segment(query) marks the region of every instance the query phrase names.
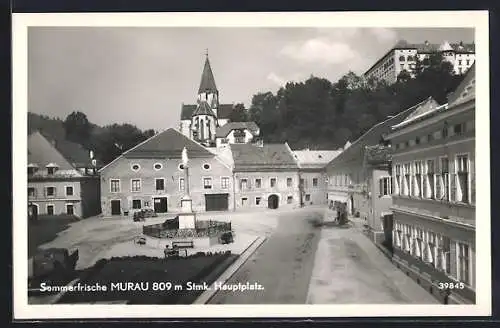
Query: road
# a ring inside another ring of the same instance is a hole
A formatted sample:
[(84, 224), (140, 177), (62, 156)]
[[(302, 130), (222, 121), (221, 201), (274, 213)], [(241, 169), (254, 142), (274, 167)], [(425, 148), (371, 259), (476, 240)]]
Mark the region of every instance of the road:
[(265, 290), (239, 292), (225, 291), (220, 291), (210, 300), (209, 304), (305, 304), (306, 302), (310, 279), (313, 267), (315, 254), (321, 230), (312, 223), (322, 217), (323, 209), (301, 209), (293, 212), (285, 212), (278, 217), (278, 225), (272, 234), (267, 240), (247, 261), (226, 284), (240, 283), (244, 284), (257, 282), (263, 286)]
[(349, 228), (327, 227), (320, 228), (313, 223), (323, 216), (324, 210), (318, 209), (302, 209), (286, 213), (279, 217), (277, 227), (267, 240), (230, 279), (226, 284), (251, 283), (256, 282), (264, 286), (264, 290), (256, 290), (240, 292), (218, 291), (208, 303), (212, 304), (409, 304), (414, 303), (427, 304), (438, 303), (433, 297), (393, 265), (355, 225)]

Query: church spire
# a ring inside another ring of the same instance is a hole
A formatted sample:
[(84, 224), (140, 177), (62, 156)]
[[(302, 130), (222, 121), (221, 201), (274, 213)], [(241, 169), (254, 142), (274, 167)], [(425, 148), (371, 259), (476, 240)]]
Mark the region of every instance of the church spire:
[(212, 71), (209, 60), (208, 55), (208, 49), (207, 49), (205, 54), (206, 58), (202, 75), (198, 93), (209, 92), (217, 92), (217, 89)]

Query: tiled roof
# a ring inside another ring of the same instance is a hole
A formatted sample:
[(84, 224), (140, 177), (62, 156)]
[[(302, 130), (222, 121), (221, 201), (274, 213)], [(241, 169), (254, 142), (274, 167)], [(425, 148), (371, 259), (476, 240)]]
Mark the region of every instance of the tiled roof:
[(391, 131), (391, 127), (403, 121), (413, 110), (416, 106), (413, 106), (386, 120), (375, 125), (355, 141), (346, 149), (331, 161), (327, 166), (334, 166), (338, 163), (342, 163), (354, 159), (362, 160), (364, 151), (366, 146), (371, 146), (380, 144), (385, 135), (386, 135)]
[(301, 168), (312, 167), (323, 167), (342, 152), (338, 150), (331, 151), (333, 150), (295, 150), (293, 152), (298, 163)]
[(217, 91), (217, 86), (216, 88), (215, 80), (213, 74), (208, 57), (207, 55), (205, 62), (198, 93), (200, 93), (208, 91)]
[(391, 161), (392, 157), (392, 148), (387, 146), (379, 145), (376, 145), (372, 146), (366, 146), (365, 149), (365, 158), (368, 164), (383, 164), (388, 163)]
[[(181, 108), (181, 120), (189, 120), (191, 119), (193, 114), (197, 108), (197, 105), (191, 104), (183, 104)], [(219, 104), (217, 116), (220, 119), (227, 119), (229, 118), (234, 106), (233, 104)]]
[(253, 171), (264, 170), (289, 169), (293, 170), (298, 169), (297, 164), (288, 145), (284, 144), (268, 144), (261, 147), (249, 144), (231, 144), (230, 146), (234, 163), (234, 171)]
[(214, 155), (202, 146), (184, 135), (175, 129), (171, 128), (157, 134), (129, 150), (124, 152), (122, 156), (129, 158), (156, 158), (160, 157), (177, 158), (181, 158), (181, 154), (184, 147), (187, 147), (188, 157), (193, 158), (200, 158), (213, 157)]
[(451, 107), (475, 98), (475, 62), (469, 69), (466, 74), (462, 81), (453, 93), (448, 96), (448, 106)]
[(63, 155), (70, 162), (77, 167), (89, 167), (91, 164), (91, 160), (90, 156), (89, 151), (79, 144), (75, 143), (65, 140), (57, 140), (55, 146)]
[(216, 132), (216, 137), (225, 138), (231, 131), (236, 129), (241, 130), (248, 129), (252, 134), (253, 136), (258, 135), (259, 129), (259, 128), (255, 122), (230, 122), (218, 128)]
[(195, 111), (194, 110), (193, 116), (198, 115), (207, 115), (216, 116), (210, 107), (210, 105), (205, 101), (203, 101), (199, 103), (198, 106)]
[(428, 53), (440, 51), (452, 50), (456, 52), (466, 52), (475, 53), (475, 43), (468, 44), (462, 43), (451, 43), (451, 44), (446, 41), (441, 44), (425, 43), (427, 42), (421, 43), (411, 44), (404, 40), (399, 40), (396, 44), (391, 50), (396, 49), (415, 49), (421, 53)]

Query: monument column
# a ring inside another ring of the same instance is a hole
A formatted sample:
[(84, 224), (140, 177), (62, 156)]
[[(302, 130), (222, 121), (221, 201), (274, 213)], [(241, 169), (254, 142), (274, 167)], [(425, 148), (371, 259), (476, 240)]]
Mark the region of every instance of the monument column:
[(187, 154), (187, 150), (184, 146), (182, 153), (183, 169), (185, 177), (185, 194), (181, 200), (181, 212), (179, 215), (179, 229), (195, 229), (196, 216), (192, 209), (192, 200), (190, 196), (189, 181), (189, 167), (188, 162), (189, 162)]

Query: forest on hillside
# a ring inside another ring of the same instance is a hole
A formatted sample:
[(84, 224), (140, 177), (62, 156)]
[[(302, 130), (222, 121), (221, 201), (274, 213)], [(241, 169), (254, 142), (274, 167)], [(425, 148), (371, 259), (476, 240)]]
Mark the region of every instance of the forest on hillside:
[[(254, 121), (259, 125), (264, 142), (287, 142), (292, 149), (338, 149), (348, 141), (353, 142), (375, 124), (410, 107), (431, 96), (440, 104), (445, 103), (448, 94), (454, 90), (462, 80), (463, 76), (453, 74), (453, 67), (437, 54), (430, 57), (427, 62), (417, 62), (414, 79), (404, 70), (398, 77), (397, 83), (391, 85), (375, 79), (366, 79), (350, 72), (334, 83), (326, 79), (312, 76), (304, 82), (290, 82), (276, 92), (259, 92), (253, 96), (250, 108), (246, 109), (242, 104), (238, 104), (231, 116), (232, 121)], [(56, 139), (62, 138), (78, 143), (95, 152), (97, 158), (104, 164), (108, 163), (125, 151), (157, 133), (151, 129), (142, 131), (133, 124), (113, 124), (101, 127), (89, 122), (85, 114), (78, 110), (66, 116), (65, 120), (29, 113), (28, 120), (28, 131), (41, 130)]]
[(404, 71), (399, 75), (397, 83), (391, 85), (374, 79), (367, 80), (350, 72), (334, 83), (322, 78), (312, 76), (304, 82), (288, 83), (275, 93), (265, 92), (254, 95), (250, 107), (247, 112), (248, 119), (256, 122), (260, 127), (265, 142), (288, 142), (292, 149), (308, 148), (313, 149), (336, 149), (343, 146), (348, 141), (353, 142), (374, 125), (418, 103), (431, 96), (440, 104), (447, 102), (447, 95), (454, 90), (463, 79), (463, 75), (454, 75), (452, 65), (437, 54), (432, 56), (425, 62), (416, 62), (415, 77), (411, 78), (408, 72)]

